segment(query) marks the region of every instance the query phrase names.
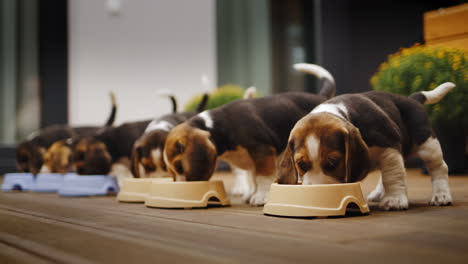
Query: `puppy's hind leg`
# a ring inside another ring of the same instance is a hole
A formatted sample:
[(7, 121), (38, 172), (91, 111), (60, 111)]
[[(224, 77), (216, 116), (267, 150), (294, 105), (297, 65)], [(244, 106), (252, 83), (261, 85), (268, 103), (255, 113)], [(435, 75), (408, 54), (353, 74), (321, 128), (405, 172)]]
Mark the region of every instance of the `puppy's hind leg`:
[(424, 161), (432, 178), (432, 198), (429, 204), (439, 206), (448, 205), (452, 204), (452, 199), (448, 182), (448, 167), (443, 159), (443, 155), (439, 141), (434, 137), (430, 137), (418, 148), (417, 153), (420, 158)]
[(379, 204), (379, 207), (385, 210), (404, 210), (408, 209), (407, 187), (406, 180), (406, 171), (405, 171), (403, 158), (400, 152), (393, 148), (386, 148), (382, 153), (380, 159), (380, 165), (382, 176), (382, 181), (385, 192), (382, 199)]

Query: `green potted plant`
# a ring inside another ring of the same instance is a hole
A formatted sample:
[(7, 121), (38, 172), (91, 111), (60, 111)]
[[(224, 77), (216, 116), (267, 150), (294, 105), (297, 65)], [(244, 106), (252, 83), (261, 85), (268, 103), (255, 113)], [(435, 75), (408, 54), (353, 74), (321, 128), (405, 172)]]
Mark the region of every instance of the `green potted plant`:
[[(218, 107), (235, 100), (242, 99), (245, 91), (242, 87), (232, 84), (228, 84), (221, 86), (210, 94), (207, 105), (206, 109), (212, 109)], [(202, 94), (194, 96), (191, 100), (190, 98), (189, 102), (185, 106), (185, 111), (194, 111), (202, 98)]]
[(418, 91), (431, 90), (443, 82), (452, 82), (456, 84), (456, 88), (437, 104), (425, 106), (429, 115), (442, 146), (445, 160), (448, 164), (451, 173), (465, 173), (468, 167), (466, 150), (468, 126), (468, 52), (464, 50), (445, 47), (433, 47), (416, 44), (412, 47), (401, 49), (394, 54), (388, 56), (388, 60), (380, 65), (377, 72), (373, 75), (370, 81), (373, 89), (408, 95)]

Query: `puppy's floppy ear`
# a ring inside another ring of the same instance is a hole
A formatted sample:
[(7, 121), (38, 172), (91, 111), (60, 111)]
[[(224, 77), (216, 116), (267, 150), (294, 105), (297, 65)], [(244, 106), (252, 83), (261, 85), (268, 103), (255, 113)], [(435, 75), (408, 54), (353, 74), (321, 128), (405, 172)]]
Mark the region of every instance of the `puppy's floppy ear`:
[(287, 146), (279, 158), (277, 165), (278, 183), (283, 184), (298, 184), (298, 176), (293, 157), (294, 153), (294, 140), (290, 140)]
[(135, 144), (132, 151), (132, 156), (131, 171), (135, 178), (140, 178), (140, 173), (139, 162), (141, 158), (142, 154), (142, 146)]
[(34, 174), (35, 174), (39, 173), (44, 161), (44, 156), (47, 151), (44, 147), (37, 147), (37, 152), (32, 153), (32, 154), (30, 157), (28, 166), (30, 167), (30, 172)]
[(345, 137), (345, 161), (346, 171), (345, 182), (356, 182), (362, 180), (367, 174), (369, 170), (370, 162), (368, 150), (367, 146), (363, 140), (361, 135), (359, 131), (360, 130), (353, 126), (347, 126), (348, 133)]

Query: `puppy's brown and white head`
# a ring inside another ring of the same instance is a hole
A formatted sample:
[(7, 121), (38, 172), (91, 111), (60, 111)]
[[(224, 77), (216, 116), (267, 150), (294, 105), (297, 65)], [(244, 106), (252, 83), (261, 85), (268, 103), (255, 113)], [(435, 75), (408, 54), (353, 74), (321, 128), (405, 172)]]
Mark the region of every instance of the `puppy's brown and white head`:
[(168, 171), (163, 157), (163, 153), (167, 137), (169, 132), (162, 130), (155, 130), (146, 133), (139, 139), (135, 142), (132, 153), (132, 172), (135, 177), (139, 178), (143, 176), (140, 172), (140, 163), (144, 170), (144, 177), (161, 177), (170, 176)]
[(44, 155), (44, 159), (43, 172), (58, 173), (65, 173), (69, 171), (71, 165), (72, 157), (72, 153), (71, 138), (62, 140), (56, 142), (49, 147)]
[(23, 172), (29, 172), (35, 174), (39, 173), (41, 168), (43, 164), (45, 150), (47, 149), (29, 141), (23, 141), (17, 146), (16, 151), (16, 158), (18, 171)]
[(279, 183), (288, 184), (296, 184), (301, 177), (303, 184), (322, 184), (355, 182), (361, 180), (366, 176), (369, 169), (369, 157), (367, 145), (364, 142), (358, 129), (349, 122), (334, 115), (327, 113), (314, 113), (306, 116), (297, 122), (290, 134), (287, 148), (282, 155), (278, 164)]
[(111, 168), (112, 162), (112, 158), (105, 144), (101, 141), (97, 139), (90, 137), (78, 139), (74, 147), (73, 152), (72, 158), (74, 167), (77, 173), (84, 175), (105, 174), (109, 173)]
[(209, 179), (212, 175), (216, 165), (217, 155), (216, 148), (210, 139), (210, 132), (197, 128), (195, 128), (186, 123), (182, 123), (176, 127), (169, 133), (164, 150), (164, 158), (168, 169), (176, 180), (199, 181), (204, 181)]

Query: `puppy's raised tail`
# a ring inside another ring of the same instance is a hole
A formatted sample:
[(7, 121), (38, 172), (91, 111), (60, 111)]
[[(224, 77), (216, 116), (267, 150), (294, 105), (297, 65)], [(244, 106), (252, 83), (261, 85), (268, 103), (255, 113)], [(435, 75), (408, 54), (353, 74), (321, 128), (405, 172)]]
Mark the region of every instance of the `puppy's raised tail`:
[(156, 93), (160, 96), (163, 97), (167, 97), (171, 100), (172, 106), (172, 111), (173, 113), (177, 113), (178, 106), (177, 101), (174, 94), (169, 90), (160, 90)]
[(243, 99), (248, 99), (255, 98), (256, 96), (256, 87), (252, 86), (250, 87), (244, 92)]
[(111, 103), (112, 105), (111, 112), (105, 124), (106, 127), (108, 127), (112, 126), (114, 122), (116, 117), (117, 107), (117, 102), (115, 93), (112, 90), (109, 95), (110, 95)]
[(456, 85), (454, 83), (450, 82), (445, 82), (434, 89), (430, 91), (423, 91), (414, 93), (411, 95), (409, 97), (421, 103), (422, 104), (433, 104), (437, 103), (447, 95), (450, 91), (454, 89)]
[(197, 106), (195, 111), (198, 113), (199, 113), (205, 110), (206, 107), (209, 99), (209, 93), (204, 93), (200, 102)]
[(206, 109), (209, 99), (210, 93), (212, 93), (216, 87), (210, 84), (210, 79), (209, 79), (207, 74), (202, 74), (200, 78), (201, 83), (204, 91), (202, 98), (200, 102), (197, 106), (195, 110), (196, 113), (200, 113)]
[(336, 86), (335, 81), (332, 75), (327, 70), (320, 66), (315, 64), (302, 63), (298, 63), (293, 65), (294, 69), (298, 71), (314, 75), (321, 80), (321, 85), (320, 89), (319, 94), (327, 98), (328, 99), (335, 96), (336, 90)]

